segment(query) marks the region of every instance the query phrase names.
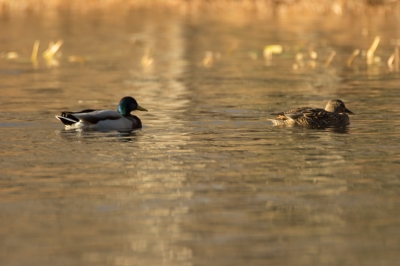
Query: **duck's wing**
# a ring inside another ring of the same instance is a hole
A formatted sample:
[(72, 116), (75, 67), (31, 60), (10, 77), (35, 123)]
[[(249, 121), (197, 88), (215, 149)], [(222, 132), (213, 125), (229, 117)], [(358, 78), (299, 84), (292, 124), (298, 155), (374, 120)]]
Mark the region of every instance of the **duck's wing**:
[(284, 120), (289, 118), (294, 120), (307, 114), (311, 114), (317, 109), (310, 107), (297, 107), (299, 108), (295, 108), (288, 111), (280, 112), (275, 112), (270, 114), (273, 115), (277, 115), (278, 120), (279, 119), (283, 119)]
[(303, 113), (305, 117), (308, 117), (321, 118), (329, 115), (331, 113), (321, 108), (311, 108), (313, 109), (305, 110)]
[(285, 115), (286, 117), (294, 120), (303, 117), (306, 119), (316, 118), (320, 118), (328, 114), (328, 112), (321, 108), (303, 107), (299, 107), (301, 108), (297, 108), (284, 113), (284, 117)]
[(110, 110), (92, 110), (94, 111), (86, 112), (81, 112), (70, 114), (85, 123), (92, 124), (96, 124), (101, 121), (108, 120), (116, 120), (122, 118), (122, 115), (116, 111)]
[(100, 122), (100, 121), (111, 120), (116, 120), (122, 118), (121, 113), (120, 115), (117, 111), (109, 110), (99, 110), (87, 109), (79, 112), (63, 112), (62, 111), (61, 116), (56, 116), (57, 120), (58, 119), (66, 125), (71, 125), (78, 122), (81, 122), (89, 124), (96, 124)]
[(77, 112), (73, 112), (67, 111), (61, 112), (61, 116), (66, 117), (69, 115), (84, 113), (90, 113), (98, 111), (99, 111), (101, 110), (91, 109), (87, 109)]
[(299, 108), (295, 108), (288, 111), (278, 112), (274, 112), (270, 114), (273, 115), (281, 115), (297, 113), (301, 113), (307, 111), (311, 109), (315, 109), (311, 107), (297, 107)]
[(76, 117), (75, 114), (86, 113), (96, 112), (98, 110), (92, 109), (87, 109), (77, 112), (73, 112), (67, 111), (61, 112), (61, 115), (59, 116), (54, 116), (59, 120), (65, 125), (72, 125), (78, 122), (79, 122), (79, 118)]

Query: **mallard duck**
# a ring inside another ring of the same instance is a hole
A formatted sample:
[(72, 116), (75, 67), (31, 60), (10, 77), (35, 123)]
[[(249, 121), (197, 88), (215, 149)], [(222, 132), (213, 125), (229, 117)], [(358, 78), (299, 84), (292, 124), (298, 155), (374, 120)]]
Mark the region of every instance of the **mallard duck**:
[(329, 101), (324, 109), (321, 108), (303, 107), (296, 108), (285, 112), (272, 113), (272, 115), (277, 115), (277, 119), (270, 119), (274, 125), (282, 126), (283, 125), (296, 125), (307, 126), (313, 128), (341, 127), (344, 127), (350, 124), (350, 120), (348, 114), (355, 114), (348, 109), (347, 109), (343, 101), (338, 99), (334, 99)]
[(115, 130), (119, 130), (121, 131), (137, 129), (142, 127), (141, 119), (129, 113), (135, 110), (146, 111), (148, 110), (138, 105), (135, 99), (129, 96), (128, 96), (121, 99), (118, 105), (117, 111), (111, 110), (102, 110), (86, 109), (79, 112), (62, 112), (60, 116), (55, 117), (64, 124), (66, 129), (90, 129), (106, 131)]

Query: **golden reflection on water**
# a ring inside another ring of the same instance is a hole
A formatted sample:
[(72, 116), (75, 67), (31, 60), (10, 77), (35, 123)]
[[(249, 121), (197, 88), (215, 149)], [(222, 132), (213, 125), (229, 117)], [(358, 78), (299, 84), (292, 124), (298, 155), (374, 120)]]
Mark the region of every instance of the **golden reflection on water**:
[[(12, 37), (9, 42), (20, 54), (29, 53), (34, 40), (64, 39), (59, 67), (50, 69), (39, 63), (38, 69), (12, 61), (0, 60), (2, 80), (0, 161), (2, 172), (0, 183), (1, 234), (0, 264), (5, 265), (104, 265), (197, 265), (201, 264), (242, 265), (247, 263), (265, 265), (341, 265), (355, 261), (365, 265), (390, 264), (398, 259), (398, 173), (398, 123), (392, 119), (399, 109), (397, 86), (399, 77), (382, 65), (368, 66), (355, 58), (351, 68), (346, 68), (346, 61), (355, 47), (367, 49), (376, 31), (384, 31), (377, 53), (391, 53), (385, 44), (394, 29), (391, 19), (362, 18), (349, 29), (350, 18), (334, 19), (315, 18), (300, 20), (283, 17), (271, 24), (268, 18), (246, 16), (236, 20), (228, 14), (205, 17), (187, 17), (158, 13), (153, 16), (139, 12), (120, 17), (101, 15), (86, 18), (62, 16), (36, 22), (10, 21), (6, 30)], [(83, 131), (65, 131), (54, 115), (64, 110), (77, 110), (89, 108), (115, 109), (120, 97), (133, 95), (150, 112), (137, 114), (143, 122), (144, 128), (130, 133)], [(349, 128), (318, 130), (273, 127), (268, 120), (270, 112), (305, 105), (320, 107), (333, 97), (343, 99), (355, 113)], [(308, 53), (310, 48), (318, 54), (312, 67), (291, 68), (298, 50)], [(275, 43), (283, 45), (282, 55), (274, 55), (267, 65), (262, 57), (249, 58), (249, 51), (261, 56), (264, 47)], [(206, 50), (222, 55), (208, 67), (204, 67), (203, 60)], [(91, 59), (82, 64), (66, 61), (69, 55), (80, 55)], [(152, 64), (141, 64), (145, 49), (151, 49)], [(337, 53), (327, 69), (322, 66), (333, 47)], [(366, 26), (372, 34), (357, 38)]]

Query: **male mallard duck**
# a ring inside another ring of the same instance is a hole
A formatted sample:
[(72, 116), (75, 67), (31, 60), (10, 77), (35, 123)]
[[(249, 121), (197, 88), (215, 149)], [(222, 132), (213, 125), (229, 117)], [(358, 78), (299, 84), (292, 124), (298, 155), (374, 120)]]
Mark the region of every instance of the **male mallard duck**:
[(81, 129), (110, 130), (131, 130), (141, 128), (142, 126), (141, 120), (137, 117), (129, 113), (135, 110), (146, 111), (148, 110), (138, 105), (135, 99), (129, 96), (128, 96), (121, 99), (118, 105), (117, 111), (109, 110), (100, 110), (88, 109), (77, 112), (62, 112), (60, 116), (56, 116), (65, 126), (66, 129)]
[(347, 109), (343, 101), (338, 99), (334, 99), (329, 101), (324, 109), (320, 108), (304, 107), (297, 108), (284, 112), (271, 113), (274, 115), (278, 115), (276, 119), (270, 119), (274, 125), (282, 126), (280, 125), (297, 125), (306, 126), (314, 128), (341, 127), (346, 126), (350, 124), (350, 120), (348, 114), (355, 114)]

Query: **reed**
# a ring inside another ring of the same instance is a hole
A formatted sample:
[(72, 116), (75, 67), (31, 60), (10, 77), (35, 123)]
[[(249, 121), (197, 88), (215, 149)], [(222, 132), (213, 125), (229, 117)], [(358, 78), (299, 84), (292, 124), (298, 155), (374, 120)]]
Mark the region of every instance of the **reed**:
[(267, 45), (269, 46), (265, 46), (263, 51), (263, 55), (266, 60), (271, 60), (273, 54), (281, 54), (283, 50), (283, 47), (280, 45)]
[(31, 57), (31, 61), (33, 65), (33, 66), (35, 69), (38, 68), (38, 63), (37, 56), (39, 48), (40, 42), (41, 41), (37, 40), (34, 43)]
[(378, 36), (376, 36), (372, 44), (368, 50), (367, 49), (366, 57), (367, 65), (372, 65), (374, 62), (374, 55), (377, 48), (380, 42), (380, 37)]
[(59, 63), (58, 60), (56, 60), (55, 56), (56, 54), (59, 50), (63, 43), (63, 40), (59, 40), (55, 43), (51, 42), (49, 45), (48, 49), (44, 51), (42, 55), (45, 60), (48, 67), (58, 66)]
[(332, 51), (329, 56), (325, 63), (325, 68), (328, 68), (336, 54), (336, 52), (334, 51)]
[(389, 58), (387, 62), (387, 65), (390, 70), (393, 70), (397, 72), (399, 71), (399, 64), (400, 66), (399, 59), (399, 47), (400, 46), (396, 45), (394, 51), (394, 52)]
[(351, 67), (352, 64), (354, 60), (360, 53), (360, 49), (355, 49), (349, 58), (348, 58), (347, 62), (347, 66), (350, 67)]

